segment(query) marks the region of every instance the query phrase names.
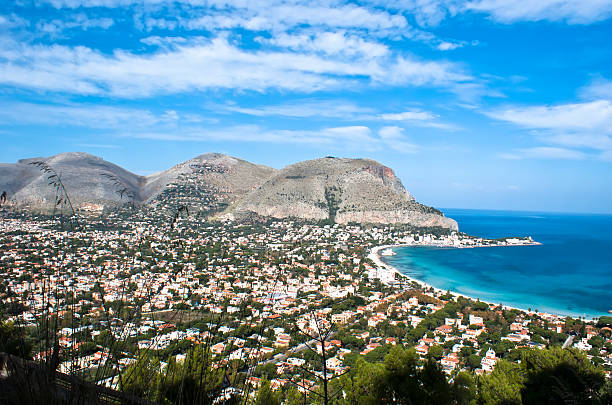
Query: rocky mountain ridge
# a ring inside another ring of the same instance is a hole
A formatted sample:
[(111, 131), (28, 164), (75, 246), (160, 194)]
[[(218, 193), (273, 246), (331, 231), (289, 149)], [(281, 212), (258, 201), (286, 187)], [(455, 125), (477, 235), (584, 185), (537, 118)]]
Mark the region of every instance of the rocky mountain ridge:
[(420, 227), (440, 227), (458, 229), (455, 220), (444, 217), (440, 211), (416, 202), (413, 196), (406, 191), (401, 182), (390, 168), (370, 159), (349, 159), (328, 157), (296, 163), (286, 167), (278, 172), (255, 190), (229, 208), (219, 217), (230, 219), (239, 219), (252, 213), (263, 217), (286, 218), (297, 218), (313, 220), (328, 220), (335, 223), (346, 224), (350, 222), (389, 224), (409, 224)]
[(55, 170), (62, 180), (75, 206), (82, 211), (100, 211), (105, 207), (118, 205), (131, 201), (138, 204), (169, 208), (184, 205), (201, 212), (206, 216), (222, 220), (241, 220), (254, 217), (292, 218), (311, 220), (324, 220), (344, 224), (351, 222), (389, 224), (408, 224), (421, 227), (440, 227), (457, 229), (456, 221), (445, 217), (440, 211), (419, 203), (408, 193), (390, 168), (370, 159), (347, 159), (330, 157), (300, 162), (278, 170), (222, 154), (212, 153), (201, 155), (159, 173), (147, 176), (140, 176), (95, 156), (84, 153), (64, 153), (46, 158), (23, 159), (14, 164), (0, 164), (0, 192), (6, 191), (9, 205), (32, 210), (43, 210), (53, 204), (55, 193), (48, 180), (49, 175), (32, 163), (42, 162)]

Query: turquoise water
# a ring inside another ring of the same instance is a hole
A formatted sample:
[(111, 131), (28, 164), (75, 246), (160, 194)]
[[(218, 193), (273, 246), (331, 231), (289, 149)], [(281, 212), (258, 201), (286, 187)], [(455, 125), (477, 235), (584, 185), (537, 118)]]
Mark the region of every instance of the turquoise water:
[(493, 238), (508, 236), (531, 236), (544, 245), (537, 246), (501, 247), (465, 249), (426, 247), (404, 247), (393, 249), (398, 255), (382, 258), (385, 262), (395, 267), (404, 274), (442, 289), (446, 289), (491, 302), (565, 315), (595, 317), (608, 314), (612, 307), (612, 215), (591, 215), (447, 209), (445, 215), (457, 220), (461, 231), (472, 235)]

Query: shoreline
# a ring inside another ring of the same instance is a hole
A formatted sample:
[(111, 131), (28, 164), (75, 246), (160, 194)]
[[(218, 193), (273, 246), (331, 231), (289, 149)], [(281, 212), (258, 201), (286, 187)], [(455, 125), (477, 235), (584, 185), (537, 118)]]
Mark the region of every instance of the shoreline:
[[(390, 271), (406, 279), (411, 282), (415, 282), (424, 289), (431, 289), (435, 292), (444, 294), (449, 293), (455, 298), (461, 297), (491, 305), (499, 306), (500, 303), (495, 303), (454, 291), (441, 289), (432, 285), (404, 274), (395, 267), (389, 264), (385, 263), (380, 254), (380, 252), (386, 249), (392, 249), (402, 247), (416, 247), (420, 246), (427, 247), (445, 247), (452, 248), (455, 246), (446, 246), (439, 244), (405, 244), (380, 245), (373, 247), (367, 257), (372, 260), (378, 269)], [(557, 313), (541, 311), (537, 312), (522, 308), (512, 306), (501, 303), (502, 308), (508, 310), (517, 310), (531, 315), (536, 314), (541, 314), (554, 316), (562, 318), (569, 317), (574, 319), (579, 317), (569, 314)], [(603, 315), (596, 316), (589, 313), (588, 318), (598, 318)], [(583, 318), (584, 322), (596, 322), (592, 319), (588, 320)], [(536, 242), (532, 245), (541, 245), (541, 243)], [(514, 245), (505, 245), (504, 247), (516, 246)], [(467, 247), (454, 247), (457, 248), (469, 248)], [(481, 246), (484, 247), (494, 247), (492, 246)], [(470, 249), (475, 246), (469, 246)]]

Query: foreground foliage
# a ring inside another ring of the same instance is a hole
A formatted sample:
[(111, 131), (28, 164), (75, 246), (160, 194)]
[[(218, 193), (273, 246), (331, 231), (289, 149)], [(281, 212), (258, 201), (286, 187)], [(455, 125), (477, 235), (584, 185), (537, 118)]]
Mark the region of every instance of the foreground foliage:
[[(460, 372), (449, 381), (433, 358), (420, 360), (414, 348), (406, 349), (400, 346), (394, 346), (382, 362), (368, 362), (359, 358), (351, 373), (341, 378), (331, 389), (339, 389), (343, 393), (329, 402), (340, 405), (380, 405), (384, 404), (419, 405), (520, 405), (543, 404), (584, 404), (603, 405), (612, 403), (612, 383), (606, 380), (602, 370), (592, 364), (584, 354), (572, 349), (563, 349), (556, 347), (548, 349), (519, 349), (520, 363), (514, 363), (504, 360), (499, 361), (491, 374), (479, 376), (466, 372)], [(275, 404), (279, 401), (272, 393), (268, 381), (261, 386), (256, 404)], [(317, 403), (318, 398), (310, 397), (306, 402), (293, 399), (293, 391), (287, 390), (286, 403)]]

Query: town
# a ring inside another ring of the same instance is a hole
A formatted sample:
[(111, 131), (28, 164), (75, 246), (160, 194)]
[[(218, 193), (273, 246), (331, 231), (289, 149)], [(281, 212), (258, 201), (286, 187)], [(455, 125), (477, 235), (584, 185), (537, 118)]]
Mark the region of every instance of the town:
[[(238, 395), (254, 398), (264, 381), (272, 391), (308, 396), (321, 389), (321, 383), (350, 374), (360, 360), (379, 363), (395, 347), (412, 348), (421, 360), (433, 359), (451, 382), (461, 372), (476, 376), (490, 374), (501, 359), (516, 362), (521, 348), (572, 347), (586, 354), (592, 363), (605, 370), (608, 380), (612, 372), (612, 328), (604, 321), (576, 319), (529, 310), (512, 309), (440, 291), (409, 279), (384, 265), (377, 254), (384, 245), (437, 245), (451, 248), (535, 244), (534, 240), (513, 238), (492, 241), (442, 229), (416, 229), (405, 226), (345, 225), (286, 220), (247, 223), (209, 222), (184, 214), (165, 221), (145, 210), (123, 208), (100, 216), (81, 217), (79, 227), (69, 229), (55, 218), (25, 214), (6, 215), (0, 223), (0, 285), (2, 321), (25, 331), (34, 361), (46, 361), (59, 346), (58, 370), (113, 389), (126, 388), (126, 372), (133, 369), (146, 353), (155, 353), (161, 371), (185, 360), (194, 346), (205, 347), (214, 369), (228, 370), (218, 397)], [(55, 337), (47, 336), (51, 327)]]

